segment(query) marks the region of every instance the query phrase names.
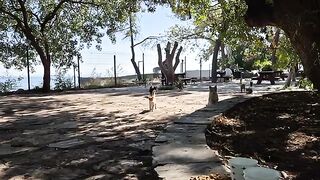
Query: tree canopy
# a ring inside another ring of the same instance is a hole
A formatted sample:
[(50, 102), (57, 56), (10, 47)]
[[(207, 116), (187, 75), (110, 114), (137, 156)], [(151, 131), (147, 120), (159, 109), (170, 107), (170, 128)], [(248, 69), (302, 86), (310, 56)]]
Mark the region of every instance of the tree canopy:
[[(6, 67), (14, 66), (18, 68), (25, 66), (26, 54), (26, 48), (30, 49), (30, 55), (34, 61), (39, 60), (44, 67), (43, 87), (45, 91), (50, 90), (50, 67), (53, 65), (58, 67), (71, 65), (74, 56), (80, 56), (79, 51), (86, 46), (90, 47), (95, 40), (97, 44), (96, 48), (100, 49), (101, 38), (106, 34), (115, 42), (114, 33), (128, 23), (128, 18), (141, 10), (141, 4), (145, 4), (148, 11), (154, 12), (157, 5), (169, 5), (180, 19), (193, 19), (194, 29), (181, 29), (176, 31), (179, 37), (187, 39), (200, 38), (209, 40), (207, 51), (213, 53), (212, 66), (212, 73), (216, 73), (218, 52), (220, 48), (223, 56), (225, 46), (234, 51), (239, 51), (240, 55), (247, 55), (246, 50), (239, 47), (244, 45), (250, 47), (250, 43), (245, 43), (244, 39), (254, 42), (258, 46), (260, 33), (269, 34), (256, 28), (249, 29), (247, 25), (262, 27), (266, 25), (278, 26), (283, 29), (290, 39), (302, 60), (307, 75), (314, 84), (316, 88), (320, 88), (319, 69), (319, 45), (320, 41), (318, 37), (319, 31), (319, 0), (314, 0), (298, 4), (298, 1), (280, 0), (267, 1), (263, 0), (167, 0), (132, 0), (128, 1), (122, 0), (118, 1), (86, 0), (63, 0), (59, 1), (49, 0), (45, 1), (35, 0), (0, 0), (0, 19), (2, 23), (0, 27), (0, 61), (4, 63)], [(273, 51), (272, 58), (278, 54)], [(179, 33), (184, 31), (192, 34)], [(243, 22), (244, 16), (247, 24)], [(286, 3), (290, 5), (286, 9)]]
[(46, 91), (50, 90), (50, 71), (51, 65), (58, 66), (70, 66), (74, 56), (80, 56), (79, 52), (85, 46), (90, 47), (93, 41), (97, 42), (97, 48), (100, 48), (101, 39), (105, 33), (114, 41), (115, 39), (114, 33), (125, 19), (125, 14), (119, 10), (119, 6), (125, 6), (124, 1), (111, 1), (106, 2), (98, 0), (63, 0), (59, 1), (49, 0), (45, 1), (37, 0), (2, 0), (0, 10), (0, 21), (1, 19), (0, 34), (1, 38), (0, 43), (0, 61), (4, 63), (7, 67), (14, 66), (20, 68), (24, 66), (26, 57), (26, 47), (29, 47), (33, 59), (38, 56), (44, 68), (43, 89)]
[(313, 83), (315, 88), (319, 90), (320, 88), (320, 42), (320, 1), (318, 0), (303, 1), (293, 0), (274, 0), (270, 1), (260, 0), (245, 0), (248, 7), (245, 17), (247, 23), (251, 26), (263, 26), (270, 25), (280, 27), (288, 36), (293, 46), (297, 51), (304, 67), (305, 74)]

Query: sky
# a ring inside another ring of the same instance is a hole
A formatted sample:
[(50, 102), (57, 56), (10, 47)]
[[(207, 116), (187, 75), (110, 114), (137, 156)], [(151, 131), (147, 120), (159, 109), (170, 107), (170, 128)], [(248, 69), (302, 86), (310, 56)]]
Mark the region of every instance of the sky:
[[(130, 75), (135, 74), (133, 66), (131, 62), (130, 39), (123, 39), (123, 35), (117, 33), (117, 40), (116, 44), (112, 44), (108, 37), (104, 37), (102, 43), (102, 50), (100, 51), (93, 47), (89, 49), (85, 49), (81, 51), (83, 61), (80, 65), (81, 77), (100, 76), (102, 77), (110, 75), (111, 68), (113, 67), (113, 56), (116, 55), (117, 63), (121, 70), (120, 69), (117, 76)], [(176, 24), (184, 25), (188, 22), (183, 22), (173, 15), (173, 14), (169, 8), (162, 7), (158, 7), (155, 13), (142, 13), (138, 14), (138, 24), (140, 32), (134, 42), (139, 42), (149, 36), (164, 35), (168, 29)], [(142, 61), (142, 53), (144, 53), (145, 61), (145, 73), (152, 73), (153, 68), (158, 66), (157, 63), (158, 57), (156, 48), (140, 46), (136, 46), (135, 50), (136, 54), (136, 61)], [(185, 49), (185, 51), (181, 54), (180, 59), (184, 59), (186, 56), (187, 62), (187, 70), (198, 70), (200, 67), (199, 63), (196, 59), (197, 54)], [(3, 76), (7, 74), (18, 76), (26, 77), (26, 70), (18, 71), (12, 69), (8, 70), (4, 69), (0, 64), (0, 76)], [(31, 76), (43, 77), (43, 67), (40, 65), (35, 68), (36, 71), (31, 74)], [(209, 62), (203, 62), (203, 69), (209, 69)], [(73, 74), (73, 69), (68, 72), (69, 76)], [(180, 73), (180, 65), (176, 71)], [(54, 75), (56, 71), (52, 70), (52, 75)], [(161, 44), (162, 49), (166, 44)], [(139, 67), (142, 69), (142, 62)]]

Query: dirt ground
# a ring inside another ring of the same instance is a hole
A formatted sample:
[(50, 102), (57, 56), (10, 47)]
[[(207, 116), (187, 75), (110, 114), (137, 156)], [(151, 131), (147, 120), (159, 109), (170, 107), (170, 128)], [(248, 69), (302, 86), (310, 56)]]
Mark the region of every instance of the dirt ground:
[(218, 149), (222, 155), (251, 157), (257, 159), (260, 164), (282, 171), (287, 175), (287, 179), (316, 180), (320, 180), (320, 95), (310, 92), (289, 92), (287, 93), (278, 93), (255, 98), (237, 105), (233, 108), (227, 111), (212, 124), (208, 128), (206, 135), (208, 144), (214, 149)]
[(207, 102), (207, 91), (173, 91), (159, 91), (157, 98), (157, 109), (153, 112), (148, 112), (148, 101), (146, 97), (148, 90), (142, 87), (135, 88), (88, 90), (75, 92), (33, 95), (20, 95), (0, 96), (0, 179), (108, 179), (158, 179), (157, 175), (152, 166), (152, 155), (151, 148), (157, 135), (167, 123), (173, 119), (190, 113), (205, 106)]

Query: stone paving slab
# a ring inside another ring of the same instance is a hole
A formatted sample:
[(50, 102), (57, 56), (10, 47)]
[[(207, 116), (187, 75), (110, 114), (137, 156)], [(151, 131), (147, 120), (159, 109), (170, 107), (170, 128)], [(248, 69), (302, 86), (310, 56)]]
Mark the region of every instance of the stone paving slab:
[(76, 146), (85, 144), (86, 143), (84, 140), (78, 139), (72, 139), (68, 140), (62, 141), (55, 143), (49, 144), (48, 147), (55, 148), (59, 148), (64, 149), (71, 148)]
[(5, 156), (14, 154), (23, 153), (34, 151), (38, 149), (37, 147), (12, 147), (11, 145), (7, 144), (4, 144), (0, 145), (0, 156)]
[(204, 133), (205, 129), (206, 129), (207, 125), (195, 124), (171, 124), (167, 126), (165, 130), (165, 133), (196, 133)]
[(206, 175), (216, 173), (221, 173), (226, 175), (227, 171), (223, 165), (219, 163), (206, 162), (204, 163), (192, 163), (180, 165), (178, 164), (167, 164), (163, 166), (159, 166), (154, 169), (158, 172), (160, 178), (164, 178), (166, 180), (190, 180), (191, 177), (195, 177), (201, 175)]
[(215, 118), (228, 109), (232, 107), (237, 103), (245, 101), (248, 97), (244, 96), (234, 97), (236, 98), (229, 97), (229, 98), (219, 102), (213, 106), (205, 107), (179, 119), (175, 120), (173, 124), (169, 124), (164, 132), (157, 136), (155, 142), (160, 144), (153, 147), (153, 164), (157, 166), (155, 169), (159, 175), (159, 177), (169, 180), (188, 180), (192, 177), (195, 177), (201, 175), (208, 175), (214, 173), (226, 174), (229, 171), (222, 165), (220, 160), (215, 151), (211, 150), (206, 144), (204, 132), (206, 128)]
[(52, 125), (51, 124), (50, 128), (55, 129), (74, 129), (78, 128), (78, 124), (76, 122), (72, 121), (70, 122), (64, 122), (60, 124)]
[(158, 146), (154, 146), (153, 149), (153, 164), (164, 164), (171, 163), (182, 164), (191, 163), (204, 162), (208, 162), (219, 161), (219, 158), (216, 156), (214, 151), (210, 149), (207, 145), (203, 144), (201, 145), (179, 144), (175, 144), (171, 143), (173, 144), (169, 144)]
[(220, 113), (209, 112), (203, 111), (205, 112), (198, 111), (196, 111), (188, 115), (188, 117), (203, 118), (207, 118), (218, 114)]
[(205, 136), (204, 133), (189, 133), (185, 135), (183, 135), (180, 133), (163, 133), (159, 135), (158, 135), (156, 139), (155, 140), (156, 143), (174, 143), (172, 142), (179, 144), (205, 144), (206, 142)]
[[(192, 124), (207, 125), (212, 123), (212, 120), (208, 117), (193, 117), (187, 116), (185, 117), (184, 117), (174, 121), (174, 123), (179, 124)], [(217, 114), (216, 116), (218, 116)]]

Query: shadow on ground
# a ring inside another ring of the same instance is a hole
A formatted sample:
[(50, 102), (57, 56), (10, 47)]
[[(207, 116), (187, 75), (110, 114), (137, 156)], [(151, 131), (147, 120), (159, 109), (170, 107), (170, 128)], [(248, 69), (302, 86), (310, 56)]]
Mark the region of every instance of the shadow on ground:
[(67, 101), (54, 99), (51, 95), (34, 98), (38, 95), (28, 95), (26, 96), (9, 96), (0, 100), (0, 159), (1, 163), (0, 168), (0, 179), (20, 178), (21, 179), (35, 178), (42, 179), (83, 179), (87, 178), (106, 179), (128, 179), (132, 178), (145, 179), (157, 179), (157, 175), (152, 168), (152, 164), (151, 147), (156, 134), (161, 131), (166, 123), (176, 117), (170, 117), (164, 120), (159, 121), (143, 120), (136, 114), (126, 114), (120, 111), (115, 111), (108, 113), (99, 110), (95, 111), (87, 108), (79, 108), (80, 102), (75, 101), (71, 102)]
[(319, 172), (320, 166), (319, 162), (320, 148), (320, 131), (319, 127), (320, 123), (319, 119), (320, 117), (320, 96), (313, 92), (286, 92), (267, 95), (249, 100), (236, 106), (223, 114), (224, 115), (216, 119), (214, 124), (208, 127), (207, 136), (208, 143), (213, 149), (217, 149), (224, 155), (252, 157), (260, 161), (259, 163), (279, 170), (284, 171), (294, 179), (318, 179), (320, 176)]

